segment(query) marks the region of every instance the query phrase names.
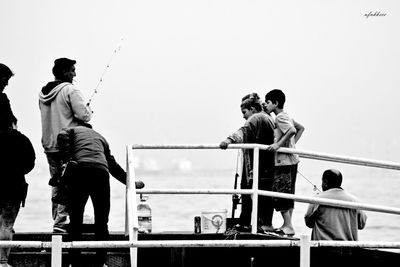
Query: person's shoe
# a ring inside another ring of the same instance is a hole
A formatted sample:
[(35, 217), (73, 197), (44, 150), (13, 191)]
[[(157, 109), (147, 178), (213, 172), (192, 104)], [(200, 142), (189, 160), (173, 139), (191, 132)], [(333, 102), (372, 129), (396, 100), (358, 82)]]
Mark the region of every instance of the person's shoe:
[(261, 225), (260, 228), (263, 232), (271, 232), (275, 231), (275, 228), (271, 225)]

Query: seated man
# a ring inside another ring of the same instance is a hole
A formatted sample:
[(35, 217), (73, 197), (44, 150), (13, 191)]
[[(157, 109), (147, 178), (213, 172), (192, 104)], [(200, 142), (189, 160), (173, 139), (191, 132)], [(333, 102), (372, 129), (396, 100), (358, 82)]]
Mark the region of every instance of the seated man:
[[(322, 205), (313, 203), (309, 205), (309, 206), (305, 216), (305, 222), (308, 227), (313, 229), (312, 230), (311, 240), (333, 240), (354, 241), (358, 241), (358, 229), (363, 229), (365, 226), (367, 218), (366, 214), (361, 210)], [(322, 178), (322, 186), (323, 192), (316, 197), (326, 198), (344, 201), (348, 201), (357, 202), (356, 198), (345, 191), (341, 188), (342, 180), (342, 175), (337, 169), (329, 169), (324, 172)]]

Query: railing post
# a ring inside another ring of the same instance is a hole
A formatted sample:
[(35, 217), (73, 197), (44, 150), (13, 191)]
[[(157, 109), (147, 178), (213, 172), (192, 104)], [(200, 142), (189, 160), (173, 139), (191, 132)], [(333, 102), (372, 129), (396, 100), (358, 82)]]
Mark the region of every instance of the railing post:
[[(132, 162), (132, 147), (127, 145), (126, 149), (127, 155), (126, 153), (127, 164), (126, 169), (127, 173), (126, 192), (126, 212), (125, 216), (126, 220), (126, 225), (125, 230), (129, 236), (129, 241), (138, 241), (138, 219), (136, 207), (136, 195), (135, 178), (135, 174)], [(130, 247), (130, 259), (132, 267), (137, 267), (137, 257), (138, 251), (137, 247)]]
[(252, 214), (251, 223), (252, 227), (251, 231), (253, 235), (257, 233), (258, 223), (258, 199), (259, 169), (259, 147), (255, 147), (253, 153), (253, 181), (252, 192), (253, 190), (252, 199)]
[(51, 267), (61, 267), (62, 265), (62, 236), (60, 235), (53, 235), (52, 238), (51, 257)]
[(310, 236), (308, 235), (300, 235), (300, 267), (310, 267)]

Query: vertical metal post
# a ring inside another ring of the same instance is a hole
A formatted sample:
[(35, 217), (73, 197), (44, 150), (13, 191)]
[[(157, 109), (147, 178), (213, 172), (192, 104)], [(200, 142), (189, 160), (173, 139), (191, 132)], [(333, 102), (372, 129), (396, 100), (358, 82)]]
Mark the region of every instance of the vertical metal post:
[(310, 267), (310, 236), (308, 235), (300, 235), (300, 267)]
[(53, 235), (52, 238), (51, 260), (51, 267), (61, 267), (62, 265), (62, 236), (60, 235)]
[(252, 227), (251, 231), (253, 235), (257, 233), (258, 223), (258, 196), (259, 166), (259, 148), (255, 146), (253, 153), (253, 181), (252, 192), (253, 190), (252, 199), (252, 214), (251, 223)]
[[(138, 240), (138, 220), (136, 206), (136, 195), (135, 178), (135, 174), (132, 161), (132, 146), (126, 146), (127, 158), (127, 165), (126, 169), (127, 171), (126, 194), (126, 211), (125, 215), (126, 219), (126, 225), (125, 229), (128, 230), (129, 237), (129, 241), (133, 242)], [(138, 251), (137, 247), (130, 247), (130, 253), (131, 267), (137, 267), (137, 257)]]

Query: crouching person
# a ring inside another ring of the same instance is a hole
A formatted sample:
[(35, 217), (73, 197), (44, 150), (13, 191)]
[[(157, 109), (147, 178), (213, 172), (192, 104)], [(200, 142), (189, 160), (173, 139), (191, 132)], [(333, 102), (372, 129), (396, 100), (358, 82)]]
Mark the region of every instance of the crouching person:
[[(82, 228), (85, 206), (90, 196), (93, 205), (95, 234), (96, 240), (109, 240), (108, 222), (110, 209), (110, 190), (109, 173), (122, 183), (126, 185), (126, 173), (116, 161), (111, 154), (109, 146), (105, 138), (93, 129), (90, 124), (84, 124), (73, 128), (63, 129), (58, 136), (58, 144), (63, 161), (66, 162), (71, 160), (77, 163), (74, 168), (73, 173), (68, 175), (68, 181), (64, 181), (68, 186), (68, 194), (71, 196), (67, 202), (67, 205), (70, 216), (70, 227), (68, 231), (73, 240), (80, 240), (82, 235)], [(106, 249), (98, 249), (96, 252), (96, 261), (94, 266), (104, 266), (106, 259)], [(80, 252), (77, 250), (70, 250), (71, 266), (80, 266)], [(144, 184), (140, 181), (136, 183), (136, 188), (143, 188)]]

